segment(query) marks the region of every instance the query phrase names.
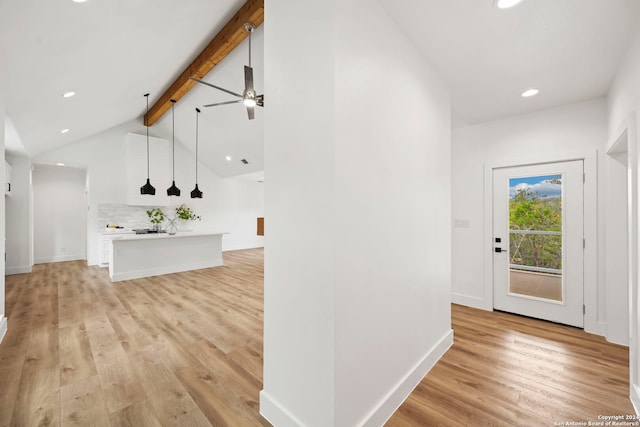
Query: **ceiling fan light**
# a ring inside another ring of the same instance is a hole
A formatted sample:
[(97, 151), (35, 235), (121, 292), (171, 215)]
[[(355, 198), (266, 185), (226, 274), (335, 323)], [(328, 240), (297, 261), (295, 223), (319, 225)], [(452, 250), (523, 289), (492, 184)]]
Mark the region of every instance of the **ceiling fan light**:
[(255, 98), (244, 98), (243, 100), (243, 104), (247, 107), (255, 107), (257, 104), (257, 102)]

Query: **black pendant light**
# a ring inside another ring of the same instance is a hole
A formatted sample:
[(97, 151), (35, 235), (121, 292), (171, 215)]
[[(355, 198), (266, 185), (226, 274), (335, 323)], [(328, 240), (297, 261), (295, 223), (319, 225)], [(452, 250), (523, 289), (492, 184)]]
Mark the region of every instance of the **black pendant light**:
[(173, 126), (172, 135), (172, 186), (167, 189), (167, 196), (180, 196), (180, 190), (175, 184), (175, 124), (174, 111), (174, 107), (176, 100), (171, 99), (170, 101), (172, 104), (172, 128)]
[[(155, 195), (156, 189), (150, 184), (149, 173), (149, 126), (146, 126), (146, 136), (147, 158), (147, 177), (146, 184), (140, 188), (140, 195)], [(145, 94), (147, 107), (147, 113), (144, 119), (146, 121), (148, 116), (149, 108), (149, 104), (148, 100), (149, 94)]]
[(196, 112), (196, 140), (195, 163), (195, 173), (196, 181), (194, 190), (191, 191), (191, 198), (203, 198), (203, 193), (199, 190), (197, 181), (198, 179), (198, 121), (200, 110), (197, 108), (195, 108)]

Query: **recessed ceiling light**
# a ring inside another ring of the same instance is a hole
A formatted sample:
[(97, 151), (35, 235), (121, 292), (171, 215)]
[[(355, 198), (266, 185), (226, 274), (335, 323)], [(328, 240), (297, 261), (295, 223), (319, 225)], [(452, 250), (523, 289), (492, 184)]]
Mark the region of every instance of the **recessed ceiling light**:
[(511, 8), (521, 2), (523, 0), (495, 0), (494, 3), (498, 8), (503, 9)]
[(72, 91), (68, 91), (70, 92), (66, 92), (61, 96), (64, 98), (68, 98), (73, 97), (76, 93)]
[(65, 164), (63, 163), (56, 163), (57, 166), (65, 166)]
[(64, 129), (59, 132), (62, 134), (66, 133), (70, 131), (70, 129)]
[(524, 91), (521, 95), (523, 97), (530, 97), (538, 94), (539, 92), (539, 90), (534, 88)]
[(229, 161), (233, 160), (232, 159), (230, 156), (226, 156), (226, 160)]
[(73, 2), (78, 3), (82, 3), (88, 1), (86, 0), (72, 0)]

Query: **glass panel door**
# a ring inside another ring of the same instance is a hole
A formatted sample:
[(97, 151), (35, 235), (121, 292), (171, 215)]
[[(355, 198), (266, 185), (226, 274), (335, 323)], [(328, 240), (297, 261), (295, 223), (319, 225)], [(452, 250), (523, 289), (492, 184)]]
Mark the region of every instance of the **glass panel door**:
[(559, 302), (563, 301), (563, 286), (562, 215), (562, 175), (545, 175), (541, 176), (509, 177), (509, 291), (510, 295), (546, 299)]
[(494, 309), (581, 327), (583, 326), (583, 274), (583, 164), (581, 160), (573, 161), (495, 168), (493, 172), (492, 210), (493, 234), (492, 238)]

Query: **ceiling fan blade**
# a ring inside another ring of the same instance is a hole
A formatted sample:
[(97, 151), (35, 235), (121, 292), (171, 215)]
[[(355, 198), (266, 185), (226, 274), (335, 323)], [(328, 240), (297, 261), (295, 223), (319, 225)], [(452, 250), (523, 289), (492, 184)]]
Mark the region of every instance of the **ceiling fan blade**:
[(192, 77), (190, 77), (190, 79), (202, 84), (209, 86), (216, 89), (232, 95), (241, 98), (244, 96), (228, 90), (212, 84)]
[(249, 120), (253, 120), (255, 117), (255, 107), (247, 107), (247, 111)]
[(245, 85), (245, 94), (249, 93), (249, 92), (253, 93), (254, 92), (253, 79), (253, 71), (252, 67), (244, 65)]
[(211, 104), (203, 105), (203, 107), (210, 107), (222, 105), (232, 104), (244, 102), (241, 100), (235, 100), (233, 101), (228, 101), (224, 102), (216, 103)]

